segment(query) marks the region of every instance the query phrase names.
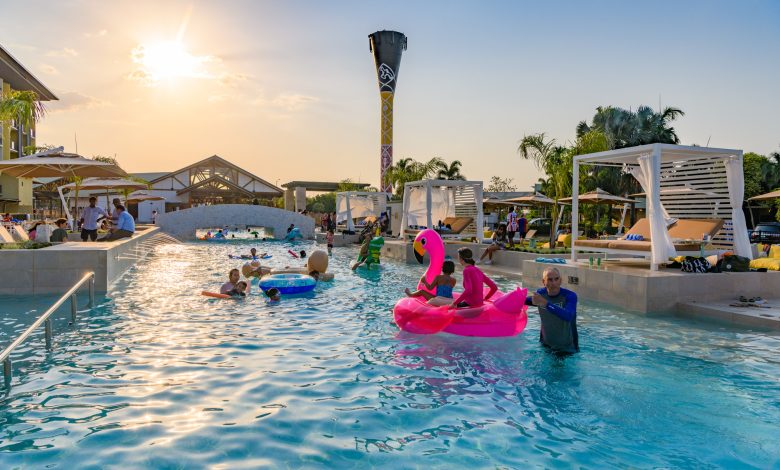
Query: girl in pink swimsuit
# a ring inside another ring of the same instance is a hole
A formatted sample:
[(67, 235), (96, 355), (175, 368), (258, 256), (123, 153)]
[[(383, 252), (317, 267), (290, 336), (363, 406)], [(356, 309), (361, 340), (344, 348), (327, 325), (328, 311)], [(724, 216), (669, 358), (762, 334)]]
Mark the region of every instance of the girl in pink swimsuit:
[[(460, 296), (452, 302), (451, 307), (463, 308), (466, 307), (479, 307), (483, 305), (484, 299), (489, 299), (497, 290), (497, 285), (479, 269), (475, 265), (471, 249), (465, 247), (458, 249), (459, 263), (464, 266), (463, 273), (463, 285), (464, 289)], [(489, 287), (489, 293), (483, 298), (483, 283)]]

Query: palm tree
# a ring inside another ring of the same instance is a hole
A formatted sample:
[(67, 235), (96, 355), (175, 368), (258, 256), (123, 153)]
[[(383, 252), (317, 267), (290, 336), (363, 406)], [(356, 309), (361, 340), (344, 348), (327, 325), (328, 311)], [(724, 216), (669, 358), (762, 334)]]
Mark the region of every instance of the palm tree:
[[(22, 91), (14, 90), (0, 96), (0, 122), (6, 123), (16, 119), (23, 128), (31, 129), (35, 123), (42, 119), (45, 114), (46, 110), (44, 106), (38, 99), (37, 94), (31, 91)], [(20, 155), (24, 155), (24, 149), (20, 146)]]
[(466, 179), (464, 175), (462, 175), (460, 171), (462, 164), (459, 160), (455, 160), (448, 165), (446, 162), (442, 161), (439, 165), (439, 169), (436, 175), (436, 179), (447, 180), (464, 180)]
[(546, 185), (548, 189), (547, 196), (556, 201), (552, 209), (552, 216), (556, 223), (550, 233), (550, 247), (554, 246), (557, 227), (559, 208), (557, 201), (562, 198), (567, 196), (571, 190), (573, 154), (571, 150), (565, 147), (556, 145), (555, 139), (547, 139), (544, 133), (526, 136), (521, 141), (517, 149), (522, 158), (534, 161), (538, 169), (544, 171), (547, 176)]
[(388, 169), (385, 176), (387, 181), (395, 187), (394, 191), (397, 196), (402, 197), (404, 192), (404, 184), (410, 182), (426, 179), (438, 171), (443, 163), (441, 159), (435, 157), (426, 162), (418, 162), (411, 158), (405, 158), (400, 160), (394, 165)]
[(636, 112), (616, 107), (606, 106), (608, 107), (598, 107), (590, 125), (583, 121), (578, 124), (576, 129), (578, 139), (591, 131), (599, 131), (606, 136), (609, 149), (616, 149), (653, 143), (679, 143), (679, 138), (670, 123), (685, 114), (680, 108), (668, 107), (657, 113), (647, 106), (640, 106)]

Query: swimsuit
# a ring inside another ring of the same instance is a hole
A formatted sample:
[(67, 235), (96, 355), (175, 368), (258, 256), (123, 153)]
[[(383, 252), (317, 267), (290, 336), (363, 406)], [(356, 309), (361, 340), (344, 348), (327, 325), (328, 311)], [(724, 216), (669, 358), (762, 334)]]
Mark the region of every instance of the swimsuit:
[(452, 294), (453, 288), (449, 285), (439, 285), (436, 289), (436, 296), (439, 297), (443, 297), (452, 298), (453, 296), (453, 292)]

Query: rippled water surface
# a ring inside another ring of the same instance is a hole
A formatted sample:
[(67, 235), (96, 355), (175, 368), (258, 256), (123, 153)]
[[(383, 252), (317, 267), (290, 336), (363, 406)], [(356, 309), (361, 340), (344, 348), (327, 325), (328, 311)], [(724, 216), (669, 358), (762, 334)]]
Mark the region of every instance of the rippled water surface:
[[(75, 329), (68, 326), (68, 309), (57, 315), (54, 351), (44, 352), (40, 334), (14, 355), (15, 376), (12, 388), (0, 401), (0, 467), (251, 468), (263, 467), (298, 468), (448, 468), (609, 467), (770, 468), (780, 466), (780, 338), (775, 334), (665, 317), (644, 317), (585, 302), (578, 311), (582, 353), (563, 360), (551, 356), (538, 345), (539, 319), (532, 313), (527, 331), (515, 338), (488, 339), (400, 334), (389, 313), (404, 287), (413, 285), (423, 270), (418, 266), (387, 262), (378, 271), (351, 273), (346, 267), (356, 250), (335, 248), (331, 264), (337, 280), (319, 284), (314, 293), (269, 305), (257, 294), (242, 301), (209, 299), (198, 295), (202, 289), (217, 290), (230, 268), (241, 265), (226, 256), (257, 246), (272, 253), (271, 265), (299, 264), (286, 251), (293, 246), (279, 243), (225, 242), (162, 246), (115, 285), (97, 310), (83, 313)], [(0, 344), (5, 346), (54, 300), (1, 297)], [(315, 245), (304, 241), (293, 248), (313, 250)], [(498, 278), (503, 287), (515, 282)]]

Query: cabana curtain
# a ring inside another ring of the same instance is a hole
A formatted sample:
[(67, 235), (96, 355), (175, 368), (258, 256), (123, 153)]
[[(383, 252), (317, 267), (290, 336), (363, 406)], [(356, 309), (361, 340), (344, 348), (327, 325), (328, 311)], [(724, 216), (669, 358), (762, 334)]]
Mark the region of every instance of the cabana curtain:
[(364, 218), (371, 216), (380, 216), (382, 212), (386, 212), (386, 201), (387, 197), (386, 193), (370, 192), (344, 192), (336, 194), (336, 201), (337, 223), (346, 223), (347, 230), (351, 231), (355, 231), (354, 219)]
[(738, 228), (747, 226), (742, 208), (742, 203), (744, 195), (744, 179), (742, 158), (739, 156), (734, 156), (724, 160), (729, 190), (730, 201), (732, 208), (733, 243), (734, 250), (735, 254), (752, 259), (752, 251), (747, 231)]
[(657, 178), (659, 177), (658, 171), (653, 170), (653, 155), (643, 155), (637, 158), (639, 165), (639, 170), (635, 173), (632, 168), (631, 173), (639, 182), (646, 194), (648, 219), (651, 233), (651, 240), (653, 247), (651, 261), (654, 265), (664, 263), (671, 257), (676, 256), (676, 251), (667, 230), (666, 220), (667, 214), (666, 214), (660, 201), (660, 195), (656, 193), (660, 188)]
[(430, 188), (431, 203), (430, 204), (430, 212), (431, 224), (434, 224), (441, 220), (455, 215), (454, 211), (455, 207), (454, 187), (411, 187), (406, 201), (408, 205), (404, 209), (407, 217), (406, 224), (409, 226), (425, 226), (429, 229), (427, 204), (428, 188)]
[[(646, 178), (645, 173), (641, 166), (627, 166), (624, 171), (630, 173), (639, 183), (645, 193), (647, 198), (648, 191), (647, 189), (648, 181)], [(672, 220), (662, 203), (661, 204), (661, 210), (664, 218), (668, 225), (669, 221)]]

